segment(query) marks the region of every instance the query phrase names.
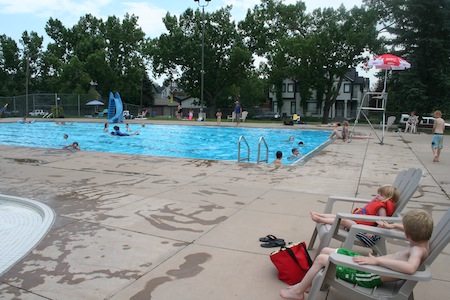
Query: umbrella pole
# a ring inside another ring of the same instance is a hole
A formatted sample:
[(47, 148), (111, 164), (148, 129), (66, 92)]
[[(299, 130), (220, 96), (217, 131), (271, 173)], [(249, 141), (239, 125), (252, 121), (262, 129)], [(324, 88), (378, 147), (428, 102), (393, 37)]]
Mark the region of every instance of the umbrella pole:
[(384, 88), (383, 86), (382, 99), (383, 112), (382, 121), (382, 132), (381, 143), (379, 144), (383, 145), (384, 143), (385, 125), (385, 116), (386, 108), (387, 96), (386, 92), (387, 80), (387, 70), (388, 72), (387, 68), (385, 71)]

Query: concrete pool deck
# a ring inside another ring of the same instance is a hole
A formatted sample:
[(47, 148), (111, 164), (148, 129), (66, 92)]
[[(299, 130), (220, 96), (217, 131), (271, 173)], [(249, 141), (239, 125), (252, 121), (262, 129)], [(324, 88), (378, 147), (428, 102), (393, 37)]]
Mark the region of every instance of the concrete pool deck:
[[(27, 256), (1, 277), (0, 299), (263, 299), (279, 299), (278, 291), (286, 285), (277, 279), (275, 269), (268, 256), (274, 249), (261, 248), (258, 238), (271, 233), (290, 242), (309, 241), (314, 225), (309, 216), (309, 210), (323, 211), (328, 194), (371, 198), (379, 185), (393, 182), (398, 172), (411, 167), (420, 167), (424, 173), (422, 183), (405, 209), (422, 208), (430, 212), (437, 223), (450, 205), (450, 149), (444, 148), (440, 163), (433, 163), (430, 147), (431, 135), (387, 132), (384, 146), (376, 140), (353, 140), (349, 145), (337, 140), (303, 166), (282, 166), (130, 155), (87, 152), (46, 154), (46, 149), (0, 146), (1, 194), (30, 198), (46, 204), (56, 212), (56, 221), (46, 238)], [(416, 299), (446, 299), (450, 286), (450, 249), (448, 245), (432, 266), (433, 281), (418, 284), (415, 289)], [(367, 128), (358, 125), (358, 132), (369, 133)], [(346, 299), (331, 293), (327, 299)], [(389, 245), (391, 251), (400, 247), (397, 242)], [(241, 123), (241, 126), (262, 126), (254, 123)], [(224, 121), (222, 126), (233, 126), (230, 122)], [(264, 126), (283, 127), (278, 124)]]

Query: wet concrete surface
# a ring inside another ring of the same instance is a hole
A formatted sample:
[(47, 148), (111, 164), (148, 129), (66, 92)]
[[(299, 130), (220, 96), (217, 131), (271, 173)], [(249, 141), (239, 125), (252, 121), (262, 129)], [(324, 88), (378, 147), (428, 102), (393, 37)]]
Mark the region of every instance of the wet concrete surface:
[[(376, 139), (354, 140), (350, 143), (334, 142), (302, 166), (281, 166), (202, 160), (86, 152), (56, 154), (46, 153), (46, 149), (0, 146), (1, 193), (33, 199), (49, 205), (57, 214), (55, 224), (46, 238), (26, 257), (1, 278), (0, 299), (279, 299), (278, 291), (286, 285), (277, 279), (276, 271), (268, 256), (274, 249), (261, 248), (258, 238), (271, 233), (290, 242), (309, 241), (314, 225), (309, 216), (310, 210), (323, 211), (328, 195), (372, 197), (380, 185), (393, 182), (398, 172), (409, 167), (421, 167), (424, 173), (421, 185), (405, 209), (423, 208), (429, 211), (437, 222), (450, 205), (450, 177), (449, 173), (450, 155), (444, 148), (440, 163), (432, 163), (431, 135), (387, 132), (383, 146)], [(450, 286), (448, 246), (433, 265), (433, 281), (416, 285), (415, 292), (416, 299), (444, 299)], [(392, 242), (388, 250), (395, 250), (401, 245)], [(331, 293), (327, 299), (346, 299)], [(363, 133), (370, 133), (362, 126), (357, 129)], [(240, 126), (261, 126), (242, 122)]]

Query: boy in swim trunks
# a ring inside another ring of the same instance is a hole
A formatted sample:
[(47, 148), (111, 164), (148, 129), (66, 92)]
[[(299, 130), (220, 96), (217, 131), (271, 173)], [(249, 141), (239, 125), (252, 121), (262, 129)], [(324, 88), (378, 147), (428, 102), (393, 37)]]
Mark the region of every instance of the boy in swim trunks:
[[(285, 299), (304, 299), (304, 293), (308, 292), (314, 278), (318, 272), (328, 264), (329, 254), (336, 251), (340, 254), (352, 256), (354, 261), (362, 265), (375, 265), (382, 266), (400, 272), (407, 274), (411, 274), (415, 273), (419, 266), (429, 256), (429, 242), (433, 229), (433, 220), (430, 214), (423, 210), (418, 209), (407, 212), (403, 217), (402, 224), (389, 224), (385, 222), (378, 222), (380, 227), (403, 230), (409, 242), (409, 246), (400, 250), (395, 253), (377, 257), (372, 255), (364, 256), (346, 249), (338, 249), (324, 248), (321, 253), (315, 260), (312, 266), (305, 276), (302, 281), (298, 283), (280, 291), (280, 296)], [(379, 285), (384, 282), (399, 280), (397, 279), (355, 270), (338, 266), (336, 276), (337, 277), (364, 287), (374, 287)]]
[(443, 147), (443, 136), (445, 128), (445, 122), (443, 118), (442, 120), (442, 114), (440, 110), (436, 110), (434, 113), (434, 118), (435, 118), (433, 126), (433, 130), (432, 149), (434, 156), (433, 162), (439, 162), (439, 158), (440, 156), (441, 150)]

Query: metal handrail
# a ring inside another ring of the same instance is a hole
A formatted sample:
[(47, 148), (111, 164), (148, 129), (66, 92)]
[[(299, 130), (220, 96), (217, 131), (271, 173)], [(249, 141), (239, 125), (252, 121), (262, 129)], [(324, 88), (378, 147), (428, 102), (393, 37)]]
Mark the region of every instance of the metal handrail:
[[(238, 142), (238, 162), (245, 161), (250, 161), (250, 148), (247, 141), (246, 140), (244, 136), (240, 136)], [(242, 139), (244, 141), (247, 147), (248, 153), (248, 154), (247, 158), (242, 158), (242, 160), (240, 156), (241, 150), (241, 143)]]
[[(268, 154), (269, 150), (266, 142), (264, 138), (265, 137), (260, 137), (258, 144), (258, 148), (257, 161), (258, 165), (260, 162), (264, 162), (268, 163)], [(261, 143), (262, 142), (263, 142), (265, 146), (266, 150), (266, 159), (264, 160), (260, 160)]]

